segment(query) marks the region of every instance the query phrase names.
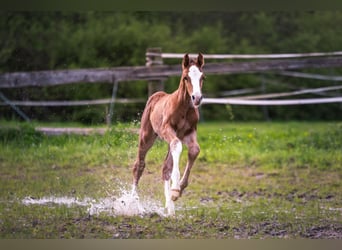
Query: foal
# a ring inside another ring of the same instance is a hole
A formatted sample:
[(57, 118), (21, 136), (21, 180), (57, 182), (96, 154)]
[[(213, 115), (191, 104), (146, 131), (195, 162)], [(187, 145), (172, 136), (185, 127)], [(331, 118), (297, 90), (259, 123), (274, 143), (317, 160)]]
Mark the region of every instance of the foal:
[[(145, 157), (148, 151), (152, 146), (155, 140), (158, 136), (167, 142), (169, 146), (167, 155), (163, 164), (162, 176), (164, 181), (165, 194), (166, 202), (165, 207), (169, 215), (175, 215), (174, 203), (181, 195), (183, 190), (187, 187), (189, 174), (194, 162), (200, 151), (200, 148), (198, 144), (196, 131), (199, 118), (199, 113), (198, 108), (201, 104), (202, 98), (201, 90), (204, 77), (202, 70), (204, 63), (203, 55), (200, 52), (196, 60), (190, 59), (186, 53), (182, 62), (182, 75), (180, 81), (179, 88), (171, 94), (163, 92), (157, 92), (149, 98), (142, 116), (140, 129), (138, 155), (133, 167), (133, 191), (135, 194), (138, 183), (145, 167)], [(179, 161), (182, 150), (183, 142), (188, 148), (188, 161), (182, 179), (180, 179)]]

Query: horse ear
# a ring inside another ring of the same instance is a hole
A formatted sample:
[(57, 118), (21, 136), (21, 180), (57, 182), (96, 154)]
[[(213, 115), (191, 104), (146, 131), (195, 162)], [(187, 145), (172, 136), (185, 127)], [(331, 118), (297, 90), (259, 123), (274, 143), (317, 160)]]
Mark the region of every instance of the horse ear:
[(182, 63), (182, 68), (184, 69), (188, 67), (190, 63), (190, 61), (188, 53), (184, 55)]
[(199, 53), (197, 59), (197, 65), (200, 69), (204, 64), (204, 58), (202, 54), (203, 53)]

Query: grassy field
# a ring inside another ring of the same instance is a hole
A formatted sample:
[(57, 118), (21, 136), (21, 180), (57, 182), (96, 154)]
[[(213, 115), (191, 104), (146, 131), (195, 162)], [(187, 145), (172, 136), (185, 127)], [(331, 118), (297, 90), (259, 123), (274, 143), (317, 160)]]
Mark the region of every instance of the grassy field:
[[(198, 128), (198, 139), (202, 150), (190, 176), (190, 183), (180, 200), (176, 202), (176, 218), (164, 217), (161, 212), (164, 201), (160, 167), (165, 157), (167, 146), (164, 142), (158, 140), (147, 156), (147, 167), (140, 183), (140, 205), (144, 207), (145, 213), (137, 215), (126, 215), (118, 214), (115, 207), (94, 213), (90, 212), (93, 204), (118, 203), (130, 188), (131, 178), (131, 166), (134, 161), (137, 148), (137, 134), (138, 124), (119, 124), (114, 126), (103, 135), (92, 134), (87, 136), (75, 135), (47, 136), (35, 131), (33, 127), (41, 124), (27, 125), (1, 122), (0, 131), (0, 238), (172, 238), (186, 239), (267, 238), (342, 238), (342, 122), (230, 123), (201, 123)], [(184, 167), (186, 159), (185, 149), (181, 161)], [(66, 202), (57, 202), (62, 198)]]

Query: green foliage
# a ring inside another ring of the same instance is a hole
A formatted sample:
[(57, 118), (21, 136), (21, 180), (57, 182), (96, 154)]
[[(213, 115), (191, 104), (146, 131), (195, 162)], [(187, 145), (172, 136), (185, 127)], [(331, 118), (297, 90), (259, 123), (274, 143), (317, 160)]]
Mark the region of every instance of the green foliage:
[(27, 147), (39, 145), (42, 141), (43, 139), (43, 135), (39, 133), (36, 132), (34, 128), (31, 124), (23, 123), (25, 124), (22, 124), (18, 127), (11, 127), (13, 126), (5, 127), (0, 127), (0, 142), (5, 145), (12, 144), (10, 145), (15, 145), (19, 147)]

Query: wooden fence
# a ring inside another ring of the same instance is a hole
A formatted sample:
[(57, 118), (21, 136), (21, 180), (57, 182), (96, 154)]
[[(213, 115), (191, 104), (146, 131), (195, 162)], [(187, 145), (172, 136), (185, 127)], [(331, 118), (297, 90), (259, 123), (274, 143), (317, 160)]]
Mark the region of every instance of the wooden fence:
[[(185, 54), (171, 53), (162, 53), (160, 48), (147, 49), (146, 56), (146, 66), (100, 68), (65, 70), (52, 70), (29, 72), (20, 72), (4, 73), (0, 74), (0, 89), (13, 88), (20, 88), (32, 86), (38, 87), (80, 83), (106, 83), (113, 84), (113, 97), (110, 99), (75, 101), (56, 101), (52, 102), (40, 101), (36, 102), (30, 101), (15, 101), (7, 100), (5, 96), (0, 92), (3, 105), (9, 105), (19, 113), (20, 110), (16, 107), (21, 105), (32, 106), (58, 106), (104, 104), (111, 103), (110, 111), (112, 116), (114, 102), (120, 102), (124, 103), (133, 102), (140, 102), (145, 101), (140, 99), (131, 100), (123, 99), (116, 99), (116, 91), (119, 83), (127, 82), (137, 80), (145, 80), (149, 82), (149, 95), (158, 90), (163, 90), (163, 81), (169, 77), (174, 76), (180, 76), (181, 72), (180, 62), (176, 65), (167, 65), (163, 64), (163, 60), (168, 58), (181, 59)], [(335, 52), (319, 53), (266, 54), (244, 55), (215, 55), (203, 54), (206, 61), (205, 68), (206, 75), (216, 75), (271, 72), (275, 74), (324, 80), (337, 81), (342, 81), (342, 76), (326, 76), (296, 72), (293, 70), (298, 70), (311, 68), (338, 68), (342, 66), (342, 51)], [(251, 100), (254, 98), (240, 98), (231, 99), (205, 98), (203, 104), (213, 104), (262, 105), (286, 105), (319, 103), (342, 102), (342, 97), (322, 98), (307, 100)], [(238, 59), (242, 60), (247, 59), (252, 59), (255, 61), (221, 62), (210, 62), (210, 59)], [(190, 54), (190, 56), (196, 56), (196, 54)]]
[[(63, 70), (54, 70), (27, 72), (17, 72), (0, 74), (0, 88), (10, 88), (34, 86), (50, 86), (75, 83), (96, 83), (101, 82), (105, 83), (124, 82), (136, 80), (163, 80), (173, 76), (179, 76), (181, 72), (181, 68), (180, 63), (176, 65), (155, 65), (152, 67), (148, 66), (120, 67), (107, 68), (85, 69)], [(259, 61), (241, 62), (228, 62), (214, 63), (206, 62), (205, 67), (205, 73), (209, 75), (238, 74), (243, 73), (274, 72), (279, 72), (291, 70), (295, 70), (313, 68), (336, 68), (342, 66), (342, 56), (334, 56), (334, 57), (291, 59), (279, 59)]]

